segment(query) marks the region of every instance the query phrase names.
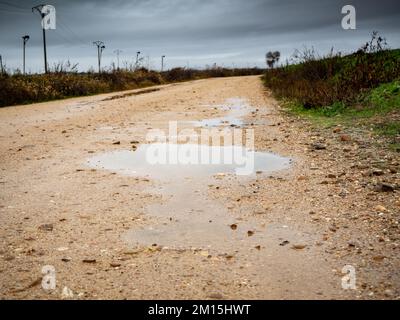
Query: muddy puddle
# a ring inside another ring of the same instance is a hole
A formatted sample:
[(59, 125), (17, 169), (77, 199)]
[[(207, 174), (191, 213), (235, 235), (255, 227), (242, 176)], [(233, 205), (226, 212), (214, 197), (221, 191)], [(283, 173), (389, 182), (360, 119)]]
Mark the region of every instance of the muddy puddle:
[(130, 150), (123, 150), (102, 154), (89, 159), (86, 163), (91, 167), (113, 171), (123, 174), (150, 178), (163, 181), (182, 180), (186, 178), (210, 178), (214, 175), (231, 174), (245, 175), (249, 176), (263, 173), (267, 173), (288, 168), (290, 164), (291, 160), (271, 153), (250, 151), (240, 146), (211, 146), (191, 144), (147, 144), (139, 146), (136, 151)]
[[(120, 150), (98, 155), (87, 160), (87, 165), (93, 168), (108, 170), (122, 174), (149, 178), (156, 182), (151, 192), (162, 196), (162, 202), (145, 207), (151, 222), (148, 226), (131, 230), (123, 235), (123, 239), (132, 246), (158, 246), (176, 249), (202, 249), (219, 252), (227, 252), (237, 248), (251, 248), (267, 246), (273, 241), (276, 245), (281, 239), (300, 240), (302, 236), (289, 231), (285, 226), (265, 226), (256, 218), (249, 218), (245, 220), (229, 211), (223, 201), (210, 199), (209, 186), (228, 177), (227, 184), (244, 182), (259, 176), (290, 168), (291, 159), (267, 152), (254, 151), (240, 145), (226, 146), (215, 146), (192, 144), (155, 143), (141, 145), (135, 150)], [(226, 117), (210, 119), (191, 123), (195, 126), (208, 127), (206, 126), (243, 125), (243, 117), (253, 109), (240, 99), (233, 99), (220, 108), (227, 112)]]
[(190, 123), (196, 127), (206, 127), (231, 126), (240, 127), (244, 125), (245, 123), (244, 117), (254, 109), (248, 103), (245, 99), (239, 98), (231, 98), (226, 101), (223, 105), (213, 106), (206, 106), (210, 108), (215, 108), (226, 113), (226, 115), (219, 117), (204, 119), (197, 121), (191, 121)]
[(276, 251), (286, 245), (300, 242), (309, 241), (308, 236), (297, 232), (285, 225), (267, 225), (257, 218), (243, 218), (228, 210), (222, 201), (216, 201), (209, 198), (207, 187), (203, 186), (202, 181), (189, 180), (179, 184), (171, 184), (163, 187), (157, 191), (163, 196), (164, 202), (147, 206), (147, 212), (153, 219), (153, 223), (145, 227), (131, 230), (123, 235), (123, 239), (132, 246), (159, 246), (172, 249), (195, 249), (208, 250), (209, 252), (226, 253), (238, 252), (243, 250), (247, 252), (252, 249), (271, 248), (272, 243)]

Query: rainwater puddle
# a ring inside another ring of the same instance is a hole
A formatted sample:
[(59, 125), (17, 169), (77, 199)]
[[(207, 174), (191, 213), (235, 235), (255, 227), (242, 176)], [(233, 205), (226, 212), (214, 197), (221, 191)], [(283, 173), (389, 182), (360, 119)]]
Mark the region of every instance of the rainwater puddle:
[(115, 151), (99, 155), (89, 159), (87, 162), (90, 167), (118, 172), (127, 175), (147, 177), (158, 180), (177, 180), (187, 178), (200, 178), (209, 177), (218, 174), (224, 174), (253, 175), (258, 172), (268, 173), (288, 168), (291, 162), (290, 158), (285, 158), (271, 153), (250, 151), (240, 146), (212, 146), (192, 144), (147, 144), (139, 146), (136, 151), (130, 150), (125, 150)]
[(209, 198), (209, 190), (204, 180), (190, 179), (165, 185), (157, 191), (164, 197), (163, 203), (152, 204), (147, 206), (146, 213), (155, 220), (145, 227), (132, 229), (123, 235), (124, 241), (133, 246), (145, 246), (149, 247), (155, 245), (172, 249), (202, 249), (222, 253), (253, 249), (258, 246), (272, 248), (272, 243), (276, 250), (280, 248), (279, 244), (286, 240), (292, 243), (301, 242), (305, 239), (304, 234), (300, 234), (286, 226), (280, 225), (265, 225), (258, 219), (254, 217), (243, 218), (229, 211), (221, 198), (221, 202)]
[(252, 111), (252, 109), (249, 105), (245, 99), (239, 98), (233, 98), (227, 100), (226, 104), (218, 106), (217, 107), (219, 110), (227, 112), (226, 116), (207, 119), (205, 119), (198, 121), (190, 121), (196, 127), (209, 127), (228, 126), (232, 126), (239, 127), (244, 125), (243, 117)]

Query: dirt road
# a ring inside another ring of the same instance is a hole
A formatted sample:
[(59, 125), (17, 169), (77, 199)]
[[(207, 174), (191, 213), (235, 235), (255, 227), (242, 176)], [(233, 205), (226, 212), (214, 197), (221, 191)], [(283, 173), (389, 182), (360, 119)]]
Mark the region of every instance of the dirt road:
[[(1, 172), (0, 177), (1, 246), (0, 251), (0, 296), (4, 298), (63, 299), (156, 299), (359, 299), (396, 298), (400, 295), (398, 216), (399, 206), (398, 191), (382, 192), (371, 190), (370, 183), (389, 176), (398, 182), (398, 160), (385, 154), (375, 153), (360, 137), (340, 138), (339, 130), (324, 132), (311, 131), (309, 126), (283, 114), (276, 102), (263, 88), (259, 76), (205, 80), (158, 87), (150, 92), (118, 93), (0, 109)], [(180, 128), (228, 125), (254, 129), (256, 149), (290, 161), (286, 167), (246, 177), (239, 177), (233, 174), (200, 174), (188, 177), (177, 171), (162, 179), (156, 176), (124, 174), (119, 167), (119, 152), (132, 151), (146, 144), (145, 134), (151, 129), (167, 129), (171, 120), (178, 121)], [(54, 266), (56, 287), (47, 291), (42, 288), (43, 266)], [(342, 289), (343, 269), (347, 265), (354, 267), (356, 289)], [(374, 158), (384, 159), (391, 169), (368, 174), (374, 168)], [(110, 167), (96, 164), (103, 155), (111, 155)], [(233, 101), (240, 101), (242, 107), (235, 110)]]

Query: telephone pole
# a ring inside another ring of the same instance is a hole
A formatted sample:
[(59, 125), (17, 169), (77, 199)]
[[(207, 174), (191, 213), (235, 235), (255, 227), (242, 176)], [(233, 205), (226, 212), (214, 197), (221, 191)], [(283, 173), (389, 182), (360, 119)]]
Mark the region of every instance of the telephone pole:
[[(47, 57), (46, 42), (46, 36), (45, 29), (42, 25), (43, 41), (44, 55), (45, 73), (48, 73)], [(41, 4), (43, 5), (39, 5), (32, 8), (32, 12), (34, 12), (34, 10), (37, 10), (39, 13), (42, 19), (44, 19), (46, 15), (46, 14), (42, 12), (42, 8), (46, 5)]]
[(161, 72), (163, 72), (164, 68), (164, 60), (166, 56), (164, 55), (162, 55), (161, 60)]
[(119, 60), (120, 62), (119, 57), (121, 52), (122, 54), (122, 50), (121, 50), (118, 49), (114, 50), (114, 52), (117, 56), (117, 68), (118, 72), (120, 69), (120, 67)]
[(0, 55), (0, 66), (1, 74), (5, 73), (4, 72), (2, 59), (2, 55)]
[(23, 41), (23, 72), (24, 76), (26, 74), (25, 69), (25, 54), (26, 44), (29, 39), (30, 39), (29, 35), (26, 35), (22, 37)]
[(139, 55), (142, 53), (139, 51), (137, 51), (136, 56), (136, 69), (138, 69), (139, 65)]
[(92, 43), (97, 46), (98, 60), (98, 72), (101, 73), (101, 59), (102, 53), (105, 48), (104, 42), (100, 41), (96, 41)]

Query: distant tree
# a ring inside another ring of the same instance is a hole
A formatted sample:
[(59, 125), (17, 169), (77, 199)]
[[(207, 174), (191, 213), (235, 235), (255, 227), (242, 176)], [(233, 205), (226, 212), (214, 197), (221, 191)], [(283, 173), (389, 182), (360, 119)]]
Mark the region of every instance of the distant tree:
[(281, 55), (279, 51), (274, 51), (276, 52), (269, 51), (266, 55), (266, 62), (268, 66), (268, 67), (273, 68), (275, 64), (279, 62), (280, 58)]

